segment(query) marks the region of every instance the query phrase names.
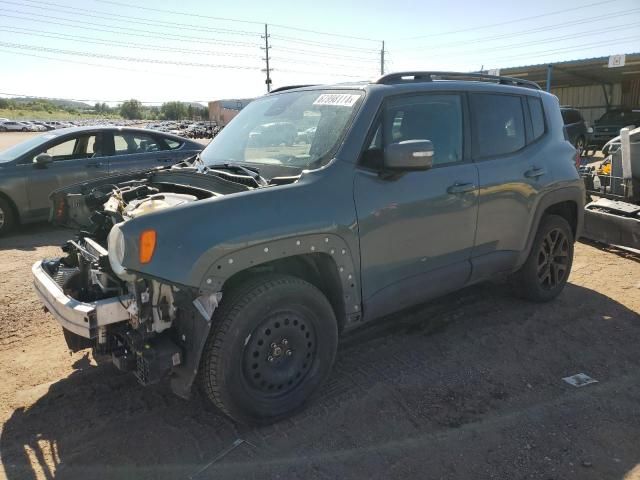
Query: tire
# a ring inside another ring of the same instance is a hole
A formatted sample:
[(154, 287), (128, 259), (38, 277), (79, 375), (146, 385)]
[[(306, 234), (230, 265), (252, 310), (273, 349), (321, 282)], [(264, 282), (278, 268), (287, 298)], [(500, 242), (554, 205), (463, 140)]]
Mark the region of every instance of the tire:
[(7, 130), (7, 128), (5, 127), (0, 127), (0, 132), (6, 132)]
[(16, 220), (14, 212), (12, 206), (4, 199), (0, 197), (0, 237), (8, 233), (14, 229), (16, 224)]
[(291, 414), (301, 408), (311, 395), (328, 377), (335, 358), (338, 339), (337, 324), (333, 310), (327, 299), (316, 287), (305, 281), (292, 276), (272, 274), (255, 278), (228, 293), (213, 317), (213, 327), (202, 356), (199, 375), (200, 386), (209, 400), (232, 419), (249, 424), (274, 422)]
[[(570, 226), (564, 218), (556, 215), (545, 215), (541, 221), (532, 246), (531, 251), (526, 261), (519, 271), (514, 274), (514, 285), (517, 294), (523, 298), (537, 302), (546, 302), (552, 300), (563, 290), (570, 273), (573, 259), (574, 247), (574, 237)], [(548, 254), (550, 249), (555, 250), (556, 254), (552, 256)]]
[(29, 130), (26, 128), (22, 128), (21, 130), (22, 132), (26, 132)]

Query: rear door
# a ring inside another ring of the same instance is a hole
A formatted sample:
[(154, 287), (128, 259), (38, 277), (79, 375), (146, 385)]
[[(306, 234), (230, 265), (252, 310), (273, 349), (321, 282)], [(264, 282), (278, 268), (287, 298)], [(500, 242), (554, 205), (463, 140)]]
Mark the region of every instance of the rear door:
[(109, 174), (147, 169), (172, 163), (172, 155), (163, 142), (154, 135), (150, 133), (125, 131), (113, 131), (113, 154), (109, 159)]
[[(357, 171), (354, 182), (354, 197), (357, 211), (360, 242), (363, 297), (366, 317), (380, 316), (427, 300), (442, 293), (462, 287), (471, 275), (470, 260), (476, 226), (478, 180), (476, 166), (468, 160), (464, 153), (466, 117), (464, 95), (456, 93), (441, 94), (424, 94), (396, 97), (389, 100), (369, 146), (363, 155), (362, 168)], [(430, 170), (409, 172), (398, 175), (381, 174), (380, 166), (385, 146), (391, 143), (415, 139), (431, 140), (434, 146), (434, 165)]]
[(512, 268), (525, 245), (529, 232), (529, 224), (538, 195), (550, 184), (553, 173), (547, 170), (552, 159), (546, 158), (550, 150), (546, 148), (551, 140), (547, 130), (542, 102), (538, 96), (515, 95), (498, 93), (470, 93), (470, 102), (472, 125), (473, 158), (478, 168), (480, 190), (477, 233), (473, 254), (474, 280)]
[(49, 210), (49, 194), (54, 190), (71, 184), (80, 182), (106, 175), (108, 162), (102, 150), (103, 140), (103, 132), (92, 132), (65, 137), (29, 155), (23, 162), (28, 164), (33, 162), (33, 158), (41, 153), (47, 153), (52, 156), (53, 162), (42, 168), (28, 168), (28, 194), (31, 216), (35, 218), (47, 218)]

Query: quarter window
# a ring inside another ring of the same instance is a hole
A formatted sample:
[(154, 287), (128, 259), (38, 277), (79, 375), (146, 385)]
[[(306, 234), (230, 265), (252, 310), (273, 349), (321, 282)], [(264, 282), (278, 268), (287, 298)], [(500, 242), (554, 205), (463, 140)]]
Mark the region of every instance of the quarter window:
[(528, 97), (528, 102), (531, 121), (532, 128), (533, 132), (533, 141), (539, 138), (545, 133), (545, 125), (543, 109), (541, 100), (538, 98)]
[(181, 142), (171, 139), (164, 139), (165, 142), (169, 149), (172, 150), (178, 149), (179, 147), (183, 145), (183, 142)]
[(476, 157), (483, 158), (504, 155), (518, 151), (525, 146), (525, 132), (522, 102), (520, 96), (492, 94), (474, 94), (470, 96), (473, 115), (473, 132)]

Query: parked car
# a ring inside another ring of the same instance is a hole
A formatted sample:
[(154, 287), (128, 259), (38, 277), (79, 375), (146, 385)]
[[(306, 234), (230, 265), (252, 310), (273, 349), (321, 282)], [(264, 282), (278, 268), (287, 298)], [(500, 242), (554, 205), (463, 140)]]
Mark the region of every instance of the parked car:
[(594, 122), (594, 131), (591, 143), (593, 147), (599, 150), (609, 141), (620, 134), (620, 130), (625, 127), (635, 126), (636, 127), (640, 126), (640, 109), (614, 109), (605, 113), (604, 115)]
[(0, 235), (10, 231), (16, 224), (47, 220), (49, 212), (49, 194), (54, 190), (73, 183), (95, 179), (106, 175), (173, 164), (192, 156), (201, 151), (204, 145), (182, 138), (141, 129), (106, 127), (78, 127), (56, 130), (31, 138), (0, 153)]
[(561, 107), (561, 112), (566, 132), (570, 142), (581, 155), (585, 150), (586, 146), (590, 143), (590, 138), (593, 131), (590, 127), (588, 127), (580, 111), (577, 109), (569, 107)]
[(22, 122), (14, 121), (8, 121), (0, 123), (0, 132), (14, 131), (18, 131), (27, 132), (32, 130), (32, 127)]
[[(534, 301), (550, 301), (562, 291), (571, 270), (575, 239), (580, 235), (585, 188), (574, 166), (576, 150), (565, 138), (558, 99), (525, 80), (476, 74), (409, 72), (386, 75), (374, 82), (282, 90), (253, 101), (189, 164), (111, 177), (61, 189), (51, 195), (53, 222), (83, 230), (78, 241), (67, 243), (62, 257), (38, 262), (33, 266), (35, 291), (47, 309), (62, 326), (71, 349), (90, 346), (110, 355), (117, 368), (133, 372), (144, 386), (168, 378), (175, 393), (187, 398), (196, 380), (211, 403), (239, 422), (274, 421), (295, 412), (329, 376), (341, 334), (381, 317), (481, 281), (508, 274), (519, 295)], [(253, 132), (281, 124), (284, 132), (307, 131), (310, 144), (265, 143), (266, 148), (248, 147)], [(309, 118), (317, 122), (315, 131), (309, 131)]]

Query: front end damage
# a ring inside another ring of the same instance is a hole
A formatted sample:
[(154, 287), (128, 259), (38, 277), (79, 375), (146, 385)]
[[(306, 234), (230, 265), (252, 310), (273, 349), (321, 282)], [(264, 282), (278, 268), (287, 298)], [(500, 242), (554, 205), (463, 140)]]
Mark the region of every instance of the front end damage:
[(147, 385), (155, 383), (170, 375), (172, 390), (181, 397), (187, 398), (196, 373), (200, 356), (210, 329), (211, 317), (221, 298), (221, 293), (202, 294), (190, 288), (168, 284), (138, 275), (130, 275), (124, 280), (115, 275), (109, 264), (108, 251), (89, 237), (81, 237), (75, 241), (70, 241), (63, 246), (64, 257), (36, 262), (32, 268), (35, 290), (47, 311), (51, 313), (64, 329), (68, 346), (72, 351), (91, 346), (98, 355), (108, 355), (119, 370), (132, 372), (141, 384)]
[[(45, 308), (63, 327), (69, 348), (73, 350), (92, 346), (100, 359), (109, 354), (114, 365), (121, 370), (132, 372), (141, 384), (149, 385), (169, 376), (173, 391), (181, 397), (188, 397), (198, 369), (199, 360), (210, 329), (212, 316), (221, 298), (221, 293), (180, 284), (125, 268), (122, 264), (124, 243), (121, 227), (128, 222), (135, 223), (138, 218), (206, 199), (248, 190), (251, 177), (232, 182), (227, 172), (200, 173), (187, 169), (173, 169), (125, 175), (67, 188), (52, 194), (52, 219), (54, 223), (83, 229), (76, 239), (63, 244), (61, 257), (38, 261), (32, 268), (35, 290)], [(153, 260), (162, 262), (162, 257)]]

